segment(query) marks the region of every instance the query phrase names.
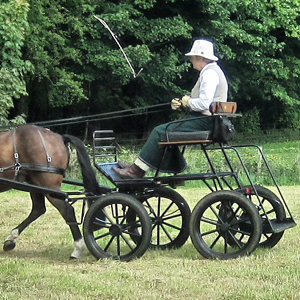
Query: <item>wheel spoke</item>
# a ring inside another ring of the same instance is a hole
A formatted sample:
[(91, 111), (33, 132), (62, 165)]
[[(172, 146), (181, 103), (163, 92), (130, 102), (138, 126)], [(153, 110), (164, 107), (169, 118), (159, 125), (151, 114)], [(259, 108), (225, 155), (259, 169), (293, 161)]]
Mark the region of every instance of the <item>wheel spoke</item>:
[(157, 215), (154, 208), (152, 206), (148, 200), (148, 199), (145, 201), (147, 205), (143, 205), (148, 209), (149, 209), (149, 215), (151, 216), (153, 214), (155, 219), (156, 216), (157, 218)]
[[(181, 217), (181, 213), (179, 211), (179, 213), (175, 215), (171, 215), (171, 213), (168, 217), (164, 217), (163, 220), (168, 220), (176, 218)], [(175, 212), (176, 211), (172, 212), (175, 213)]]
[(224, 223), (222, 219), (221, 220), (220, 216), (216, 211), (212, 205), (208, 207), (210, 208), (210, 209), (214, 214), (220, 222), (222, 225)]
[(177, 226), (176, 226), (167, 222), (165, 222), (163, 221), (162, 225), (165, 225), (169, 227), (174, 229), (179, 230), (182, 228)]
[(163, 224), (159, 227), (161, 227), (165, 234), (168, 238), (170, 242), (174, 240), (173, 239), (169, 233), (166, 229), (164, 225)]
[(121, 235), (122, 238), (127, 245), (132, 251), (135, 247), (132, 246), (132, 242), (131, 244), (129, 240), (124, 234), (126, 233), (124, 231)]
[(237, 228), (232, 228), (231, 226), (230, 230), (233, 231), (237, 232), (235, 233), (239, 233), (249, 236), (251, 236), (251, 233), (249, 232), (247, 232)]
[(120, 236), (117, 236), (117, 254), (120, 258), (121, 254), (121, 249), (120, 240)]
[[(169, 210), (174, 204), (174, 202), (171, 202), (169, 205), (164, 211), (161, 215), (161, 217), (164, 217), (166, 214), (168, 210), (169, 212)], [(171, 214), (173, 213), (172, 211)], [(178, 209), (177, 210), (178, 212)]]
[(107, 251), (110, 246), (112, 243), (115, 237), (113, 235), (110, 240), (108, 242), (105, 248), (104, 247), (104, 251)]
[(228, 237), (227, 236), (228, 232), (225, 232), (224, 239), (224, 253), (227, 254), (228, 252)]
[(110, 235), (110, 234), (111, 233), (107, 232), (103, 234), (96, 237), (95, 235), (94, 239), (97, 240), (103, 238)]
[(229, 231), (229, 234), (231, 238), (232, 238), (235, 243), (239, 248), (240, 249), (242, 248), (243, 244), (241, 241), (242, 238), (245, 236), (243, 234), (240, 239), (241, 240), (236, 240), (238, 239), (234, 236), (236, 235), (233, 235), (231, 231)]
[(213, 229), (213, 230), (208, 231), (204, 233), (201, 233), (202, 236), (204, 236), (214, 233), (218, 232), (218, 230), (217, 229)]
[(200, 220), (200, 221), (204, 221), (203, 222), (218, 226), (220, 226), (220, 222), (219, 224), (217, 221), (210, 219), (206, 217), (204, 217), (202, 216)]
[(261, 213), (260, 215), (263, 216), (265, 216), (268, 217), (266, 216), (272, 213), (275, 213), (276, 212), (274, 208), (272, 209), (271, 209), (267, 211)]
[(101, 219), (97, 218), (95, 218), (94, 222), (93, 220), (93, 225), (97, 226), (101, 226), (101, 228), (109, 228), (111, 223)]
[(219, 233), (218, 235), (210, 246), (211, 249), (213, 249), (213, 248), (216, 244), (220, 238), (221, 236)]
[[(111, 217), (111, 215), (107, 212), (105, 208), (102, 210), (105, 216), (108, 220), (111, 225), (116, 224)], [(112, 207), (111, 205), (110, 208), (110, 212), (112, 208)]]

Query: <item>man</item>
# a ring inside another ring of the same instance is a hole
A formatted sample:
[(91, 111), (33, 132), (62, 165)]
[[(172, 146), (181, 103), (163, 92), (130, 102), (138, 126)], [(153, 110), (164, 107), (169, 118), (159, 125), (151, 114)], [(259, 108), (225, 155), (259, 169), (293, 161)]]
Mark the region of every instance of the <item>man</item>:
[[(214, 53), (214, 46), (212, 42), (204, 39), (197, 39), (194, 42), (190, 52), (185, 55), (189, 57), (194, 69), (200, 71), (199, 77), (192, 91), (190, 96), (185, 96), (181, 99), (172, 99), (171, 106), (173, 110), (181, 109), (190, 110), (190, 115), (187, 119), (192, 119), (178, 124), (169, 126), (169, 122), (155, 127), (141, 151), (134, 164), (130, 165), (126, 165), (121, 168), (113, 168), (116, 173), (122, 178), (127, 179), (131, 179), (142, 178), (149, 169), (157, 169), (159, 165), (161, 172), (181, 173), (186, 167), (186, 163), (177, 146), (169, 148), (161, 162), (164, 147), (159, 144), (161, 137), (165, 132), (167, 125), (169, 129), (174, 129), (178, 132), (207, 131), (211, 131), (213, 127), (213, 119), (210, 115), (209, 108), (212, 102), (220, 101), (223, 102), (227, 101), (228, 85), (225, 75), (217, 63), (218, 59)], [(194, 118), (198, 116), (207, 116), (202, 118)]]

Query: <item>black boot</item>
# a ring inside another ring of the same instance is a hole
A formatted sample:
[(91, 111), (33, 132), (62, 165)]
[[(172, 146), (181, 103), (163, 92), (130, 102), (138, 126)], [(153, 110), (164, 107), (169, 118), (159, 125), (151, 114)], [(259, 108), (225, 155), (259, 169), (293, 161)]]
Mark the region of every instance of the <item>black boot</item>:
[(122, 169), (116, 167), (112, 167), (116, 174), (118, 174), (121, 178), (126, 179), (136, 179), (143, 178), (145, 175), (145, 171), (138, 167), (137, 165), (133, 164), (131, 166), (126, 168)]

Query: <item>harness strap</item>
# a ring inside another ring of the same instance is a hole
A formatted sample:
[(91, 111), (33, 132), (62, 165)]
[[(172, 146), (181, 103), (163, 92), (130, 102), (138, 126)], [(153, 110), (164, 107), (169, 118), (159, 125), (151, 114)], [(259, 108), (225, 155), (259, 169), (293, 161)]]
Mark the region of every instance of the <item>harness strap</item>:
[(36, 171), (43, 172), (59, 174), (63, 176), (65, 176), (65, 169), (59, 167), (51, 166), (36, 165), (32, 164), (22, 163), (21, 165), (20, 163), (20, 168), (22, 168), (24, 170)]
[(48, 151), (45, 140), (39, 128), (37, 128), (39, 135), (41, 139), (42, 143), (44, 147), (45, 152), (46, 152), (47, 164), (49, 167), (50, 162), (51, 164), (52, 159), (48, 152)]
[(16, 161), (16, 164), (20, 163), (19, 162), (19, 153), (17, 152), (16, 141), (16, 129), (13, 129), (12, 134), (13, 143), (14, 151), (14, 157)]
[(52, 159), (50, 155), (49, 154), (45, 139), (44, 138), (39, 128), (37, 127), (36, 126), (37, 129), (43, 145), (44, 149), (46, 153), (47, 165), (40, 165), (24, 163), (20, 163), (19, 158), (19, 154), (17, 150), (16, 133), (16, 129), (12, 129), (12, 137), (14, 152), (15, 163), (14, 165), (3, 168), (0, 167), (0, 173), (2, 173), (5, 171), (14, 169), (15, 171), (15, 179), (17, 178), (19, 173), (20, 169), (34, 171), (52, 173), (59, 174), (63, 176), (65, 176), (65, 169), (59, 167), (51, 166)]
[(0, 173), (3, 173), (5, 171), (15, 169), (16, 165), (15, 163), (14, 165), (13, 165), (6, 167), (2, 168), (4, 167), (0, 167)]

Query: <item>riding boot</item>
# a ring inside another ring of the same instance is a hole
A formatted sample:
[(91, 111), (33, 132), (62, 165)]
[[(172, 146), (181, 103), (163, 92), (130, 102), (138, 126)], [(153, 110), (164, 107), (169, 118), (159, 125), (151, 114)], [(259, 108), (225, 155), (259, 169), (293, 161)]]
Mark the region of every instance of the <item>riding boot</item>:
[(118, 161), (118, 163), (122, 170), (123, 169), (128, 168), (132, 165), (130, 164), (122, 161)]
[(145, 171), (138, 167), (137, 165), (133, 164), (131, 166), (123, 169), (115, 167), (113, 167), (114, 172), (124, 179), (136, 179), (143, 178), (145, 175)]

